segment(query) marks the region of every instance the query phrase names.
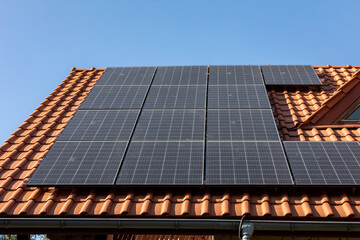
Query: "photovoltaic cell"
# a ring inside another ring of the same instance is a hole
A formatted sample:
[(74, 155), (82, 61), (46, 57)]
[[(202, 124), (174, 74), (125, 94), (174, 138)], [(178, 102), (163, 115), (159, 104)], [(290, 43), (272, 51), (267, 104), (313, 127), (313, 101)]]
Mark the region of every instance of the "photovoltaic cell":
[(209, 85), (235, 85), (240, 84), (244, 85), (259, 84), (264, 84), (261, 72), (259, 66), (237, 65), (226, 65), (222, 66), (210, 66), (209, 71)]
[(266, 85), (320, 85), (322, 84), (316, 73), (314, 69), (311, 65), (262, 65), (261, 68), (263, 73), (264, 79)]
[(148, 86), (97, 86), (95, 85), (80, 107), (79, 109), (132, 109), (140, 109), (141, 107), (147, 92)]
[(208, 109), (215, 109), (244, 108), (252, 108), (250, 109), (259, 108), (271, 108), (266, 90), (264, 85), (225, 85), (221, 86), (209, 86), (208, 95)]
[(210, 141), (226, 140), (227, 141), (280, 141), (278, 131), (273, 118), (272, 110), (248, 109), (237, 110), (208, 110), (207, 121), (207, 139)]
[(154, 80), (152, 85), (206, 85), (207, 79), (207, 66), (170, 66), (168, 67), (158, 67)]
[(130, 146), (121, 169), (117, 182), (118, 185), (135, 184), (143, 185), (144, 184), (151, 185), (172, 185), (176, 184), (193, 185), (202, 185), (203, 181), (203, 165), (204, 149), (203, 142), (131, 142)]
[(358, 142), (306, 142), (286, 141), (284, 144), (287, 156), (297, 185), (356, 185), (360, 184), (360, 146)]
[(120, 166), (127, 142), (66, 142), (56, 141), (28, 183), (30, 185), (113, 185), (116, 178), (117, 172)]
[(156, 67), (113, 67), (111, 68), (107, 68), (96, 84), (96, 86), (105, 85), (142, 85), (149, 86), (155, 72)]
[(167, 108), (174, 109), (178, 108), (179, 109), (190, 109), (199, 108), (197, 109), (205, 108), (206, 100), (206, 86), (151, 86), (149, 93), (144, 104), (144, 108), (166, 109)]
[(180, 140), (184, 141), (193, 140), (204, 140), (205, 118), (205, 110), (143, 110), (136, 128), (133, 138), (133, 140), (152, 140)]
[(289, 168), (280, 142), (213, 142), (209, 141), (207, 145), (206, 172), (206, 185), (232, 185), (236, 184), (241, 185), (291, 185), (293, 184)]
[(136, 122), (139, 110), (78, 110), (60, 135), (57, 140), (73, 140), (77, 141), (81, 140), (90, 141), (110, 141), (129, 140), (133, 129)]

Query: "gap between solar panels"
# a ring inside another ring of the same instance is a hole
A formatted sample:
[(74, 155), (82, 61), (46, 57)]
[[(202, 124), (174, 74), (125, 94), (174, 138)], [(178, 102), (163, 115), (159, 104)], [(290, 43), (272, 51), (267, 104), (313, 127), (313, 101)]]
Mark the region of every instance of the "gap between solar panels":
[(92, 185), (117, 186), (150, 185), (205, 185), (218, 185), (292, 185), (293, 181), (273, 116), (260, 66), (229, 66), (132, 67), (108, 68), (97, 82), (55, 143), (28, 183), (30, 185), (76, 185), (83, 186)]

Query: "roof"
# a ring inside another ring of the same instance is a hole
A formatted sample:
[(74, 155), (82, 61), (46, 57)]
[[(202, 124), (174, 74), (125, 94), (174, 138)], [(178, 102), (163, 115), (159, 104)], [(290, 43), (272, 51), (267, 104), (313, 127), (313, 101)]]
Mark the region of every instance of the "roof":
[[(0, 213), (4, 216), (20, 216), (24, 217), (49, 216), (73, 217), (80, 216), (113, 217), (161, 217), (202, 218), (238, 218), (244, 214), (254, 218), (263, 217), (281, 219), (311, 219), (326, 218), (341, 219), (360, 218), (360, 196), (356, 189), (333, 189), (326, 188), (300, 189), (240, 188), (223, 189), (219, 188), (208, 189), (190, 188), (156, 189), (136, 188), (131, 189), (115, 188), (83, 188), (27, 187), (26, 183), (59, 135), (97, 81), (101, 76), (105, 69), (73, 69), (70, 74), (11, 136), (0, 149)], [(337, 95), (337, 90), (349, 83), (360, 68), (352, 66), (325, 66), (314, 68), (324, 85), (318, 90), (270, 90), (269, 96), (281, 136), (285, 140), (316, 141), (360, 141), (360, 126), (319, 126), (311, 125), (307, 128), (294, 129), (295, 126), (307, 121), (318, 109), (328, 105), (332, 96)]]

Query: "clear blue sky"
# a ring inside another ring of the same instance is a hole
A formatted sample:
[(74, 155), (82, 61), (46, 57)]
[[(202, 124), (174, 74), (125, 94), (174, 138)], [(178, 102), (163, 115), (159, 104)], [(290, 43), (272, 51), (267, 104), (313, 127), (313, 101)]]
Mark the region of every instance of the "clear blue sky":
[(180, 1), (74, 1), (0, 0), (0, 85), (1, 89), (0, 146), (70, 72), (72, 67), (84, 68), (117, 66), (238, 64), (267, 64), (360, 65), (360, 0), (346, 1), (294, 1), (290, 0), (284, 1), (202, 1), (198, 0)]

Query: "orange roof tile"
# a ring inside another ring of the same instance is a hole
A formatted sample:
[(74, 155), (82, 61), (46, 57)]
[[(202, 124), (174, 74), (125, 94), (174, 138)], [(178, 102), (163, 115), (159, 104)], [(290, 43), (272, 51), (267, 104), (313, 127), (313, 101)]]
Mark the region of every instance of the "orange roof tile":
[[(222, 188), (206, 189), (177, 188), (171, 189), (147, 189), (143, 188), (125, 189), (96, 188), (92, 189), (83, 188), (27, 187), (26, 183), (59, 135), (101, 75), (105, 69), (74, 69), (70, 74), (11, 136), (0, 148), (0, 213), (4, 216), (70, 216), (85, 216), (110, 217), (129, 216), (154, 217), (225, 218), (238, 217), (244, 214), (254, 218), (261, 217), (285, 219), (346, 218), (360, 218), (360, 196), (357, 191), (342, 189), (312, 189), (302, 190), (298, 189), (242, 188), (220, 189)], [(272, 90), (269, 95), (279, 130), (284, 140), (321, 141), (360, 141), (360, 128), (352, 127), (337, 127), (327, 126), (319, 128), (315, 127), (308, 129), (291, 129), (297, 124), (305, 121), (322, 106), (324, 102), (334, 95), (337, 89), (347, 83), (360, 68), (351, 66), (337, 67), (314, 67), (324, 85), (318, 90), (294, 91), (278, 91)]]

